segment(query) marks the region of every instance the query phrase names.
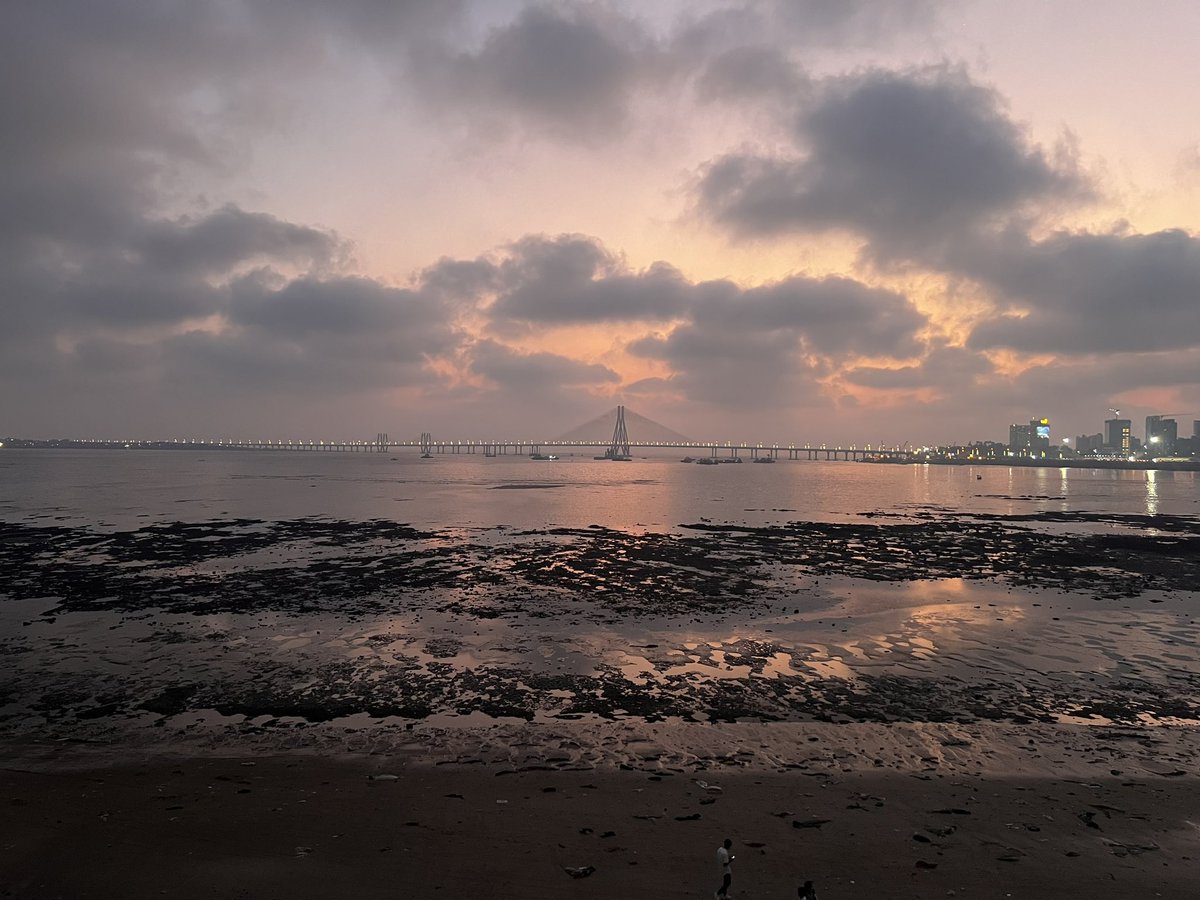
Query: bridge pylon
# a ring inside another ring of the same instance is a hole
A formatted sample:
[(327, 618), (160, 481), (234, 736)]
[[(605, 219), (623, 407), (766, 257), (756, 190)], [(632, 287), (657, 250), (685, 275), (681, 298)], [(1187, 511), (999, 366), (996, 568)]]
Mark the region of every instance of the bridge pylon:
[(625, 421), (625, 409), (624, 405), (618, 405), (616, 419), (612, 441), (605, 454), (609, 459), (618, 460), (631, 460), (630, 444)]

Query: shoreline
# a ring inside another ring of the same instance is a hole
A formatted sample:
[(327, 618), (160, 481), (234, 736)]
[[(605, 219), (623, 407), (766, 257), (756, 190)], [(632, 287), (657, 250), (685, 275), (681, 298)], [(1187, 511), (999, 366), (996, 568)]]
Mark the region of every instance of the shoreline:
[(754, 526), (698, 521), (671, 534), (588, 527), (431, 532), (392, 521), (242, 520), (154, 524), (110, 533), (70, 526), (5, 526), (0, 558), (7, 572), (0, 716), (0, 898), (147, 897), (698, 897), (716, 888), (715, 847), (728, 835), (736, 844), (734, 897), (790, 897), (805, 878), (829, 898), (1189, 896), (1200, 874), (1200, 671), (1195, 517), (1091, 513), (952, 514), (928, 508), (860, 515), (875, 521)]

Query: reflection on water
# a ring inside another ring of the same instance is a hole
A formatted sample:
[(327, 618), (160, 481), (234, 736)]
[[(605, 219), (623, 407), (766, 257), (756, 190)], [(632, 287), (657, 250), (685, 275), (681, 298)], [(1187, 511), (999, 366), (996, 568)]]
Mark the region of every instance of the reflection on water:
[(1095, 511), (1138, 514), (1200, 514), (1196, 473), (974, 466), (907, 466), (784, 460), (773, 466), (696, 466), (661, 456), (617, 464), (578, 456), (553, 461), (449, 455), (421, 461), (416, 455), (214, 452), (202, 456), (186, 451), (6, 451), (0, 452), (0, 520), (126, 528), (156, 521), (203, 521), (236, 517), (273, 520), (314, 516), (355, 520), (384, 519), (440, 528), (585, 526), (595, 524), (627, 531), (672, 530), (682, 523), (709, 520), (755, 524), (855, 520), (863, 512), (910, 513), (931, 507), (949, 511), (1009, 514), (1042, 511)]
[[(694, 466), (663, 457), (621, 464), (568, 457), (555, 462), (449, 457), (430, 460), (369, 454), (11, 453), (0, 453), (0, 518), (25, 524), (131, 528), (154, 522), (248, 519), (227, 528), (234, 537), (267, 523), (310, 517), (408, 522), (438, 532), (404, 544), (413, 557), (470, 543), (470, 551), (445, 559), (444, 578), (390, 606), (271, 605), (253, 614), (255, 595), (219, 614), (193, 615), (195, 608), (136, 607), (51, 612), (54, 600), (0, 601), (0, 714), (12, 733), (75, 739), (92, 728), (109, 741), (123, 729), (244, 723), (286, 725), (328, 713), (363, 729), (388, 716), (487, 722), (515, 715), (534, 718), (637, 715), (788, 717), (854, 715), (884, 720), (955, 715), (1177, 720), (1200, 691), (1200, 629), (1194, 592), (1136, 585), (1147, 597), (1106, 596), (1047, 577), (1047, 567), (1013, 568), (1007, 581), (953, 579), (867, 581), (884, 562), (858, 544), (841, 546), (829, 566), (864, 575), (857, 581), (797, 565), (789, 581), (773, 570), (784, 531), (753, 536), (755, 552), (771, 575), (716, 603), (663, 603), (663, 614), (625, 615), (592, 598), (611, 594), (621, 572), (672, 576), (661, 597), (677, 601), (685, 576), (715, 558), (727, 563), (700, 584), (717, 597), (750, 569), (745, 542), (695, 548), (679, 536), (593, 541), (587, 528), (675, 532), (681, 523), (861, 522), (861, 513), (883, 513), (882, 523), (919, 522), (908, 534), (930, 535), (945, 515), (1027, 514), (1048, 511), (1198, 515), (1195, 473), (907, 466), (785, 461), (773, 466)], [(333, 540), (323, 534), (194, 560), (159, 575), (197, 580), (341, 560), (341, 568), (325, 565), (331, 605), (356, 569), (371, 567), (378, 543)], [(543, 582), (457, 581), (459, 573), (483, 569), (498, 575), (535, 554)], [(959, 572), (999, 550), (1018, 529), (989, 525), (982, 544)], [(890, 548), (895, 554), (940, 553), (950, 546), (908, 540)], [(535, 540), (520, 531), (558, 525), (586, 531)], [(913, 573), (933, 571), (932, 561), (903, 558)], [(614, 563), (626, 555), (649, 554), (623, 569)], [(1061, 525), (1113, 530), (1108, 522)], [(505, 602), (503, 583), (525, 602)], [(308, 590), (303, 572), (288, 590)], [(524, 555), (500, 551), (528, 541)]]

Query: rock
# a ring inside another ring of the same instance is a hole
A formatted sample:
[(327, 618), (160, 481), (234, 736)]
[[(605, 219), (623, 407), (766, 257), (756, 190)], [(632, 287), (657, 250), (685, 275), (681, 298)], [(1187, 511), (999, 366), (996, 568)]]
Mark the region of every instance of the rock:
[(587, 877), (594, 873), (595, 867), (589, 865), (580, 867), (563, 867), (565, 872), (572, 878), (578, 879)]
[(816, 818), (810, 818), (805, 820), (793, 820), (792, 825), (795, 828), (819, 828), (823, 825), (829, 823), (833, 820)]

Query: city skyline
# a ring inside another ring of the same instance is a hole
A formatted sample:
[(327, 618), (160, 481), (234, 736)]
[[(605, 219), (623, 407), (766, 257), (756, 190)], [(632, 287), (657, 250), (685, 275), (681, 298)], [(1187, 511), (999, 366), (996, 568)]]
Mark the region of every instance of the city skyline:
[[(1058, 438), (1092, 434), (1114, 407), (1133, 421), (1200, 407), (1200, 127), (1185, 113), (1200, 66), (1191, 47), (1200, 15), (1193, 3), (1156, 3), (1153, 16), (1122, 3), (872, 2), (469, 3), (81, 3), (16, 3), (5, 12), (0, 108), (13, 126), (0, 145), (0, 434), (24, 437), (160, 437), (201, 432), (360, 436), (411, 432), (552, 433), (622, 403), (687, 435), (731, 433), (855, 444), (1004, 442), (1006, 426), (1047, 415)], [(1179, 416), (1180, 439), (1190, 432), (1197, 413)]]

